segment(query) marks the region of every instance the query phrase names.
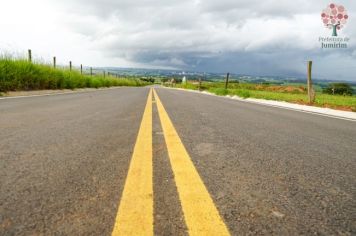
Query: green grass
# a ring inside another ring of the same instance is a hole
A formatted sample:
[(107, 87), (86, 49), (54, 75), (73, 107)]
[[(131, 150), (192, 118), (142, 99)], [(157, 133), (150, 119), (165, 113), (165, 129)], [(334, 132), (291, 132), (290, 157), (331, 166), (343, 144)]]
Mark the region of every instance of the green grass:
[[(220, 96), (231, 95), (231, 96), (235, 95), (244, 98), (254, 98), (270, 100), (283, 101), (302, 104), (308, 104), (308, 97), (306, 92), (294, 91), (288, 92), (272, 91), (268, 91), (268, 85), (262, 85), (242, 83), (230, 84), (228, 89), (224, 89), (224, 83), (218, 82), (203, 82), (201, 88), (203, 90), (205, 90)], [(348, 96), (334, 95), (324, 94), (320, 92), (316, 92), (316, 99), (313, 105), (321, 107), (326, 107), (356, 111), (356, 96)], [(177, 87), (198, 90), (198, 84), (187, 83), (186, 85), (177, 85)]]
[(194, 84), (190, 83), (183, 83), (181, 84), (177, 84), (176, 87), (187, 89), (196, 90), (198, 89), (198, 86)]
[(117, 86), (143, 86), (148, 84), (148, 83), (135, 79), (119, 78), (98, 76), (82, 75), (77, 70), (70, 71), (67, 69), (55, 69), (49, 65), (32, 63), (22, 59), (15, 59), (8, 57), (0, 56), (0, 93), (9, 91), (30, 90), (57, 89), (93, 88)]

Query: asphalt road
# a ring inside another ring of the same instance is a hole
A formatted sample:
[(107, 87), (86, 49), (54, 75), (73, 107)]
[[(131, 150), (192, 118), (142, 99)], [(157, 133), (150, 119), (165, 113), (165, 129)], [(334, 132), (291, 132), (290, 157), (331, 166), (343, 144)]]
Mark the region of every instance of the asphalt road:
[[(231, 235), (356, 235), (356, 126), (355, 122), (232, 100), (220, 97), (162, 88), (155, 88), (157, 93), (220, 215)], [(0, 235), (108, 235), (112, 233), (118, 211), (147, 99), (150, 88), (119, 88), (110, 90), (50, 96), (0, 100)], [(153, 186), (153, 230), (155, 235), (188, 235), (188, 228), (181, 205), (180, 195), (181, 187), (176, 183), (167, 148), (167, 136), (163, 129), (155, 99), (152, 106)]]

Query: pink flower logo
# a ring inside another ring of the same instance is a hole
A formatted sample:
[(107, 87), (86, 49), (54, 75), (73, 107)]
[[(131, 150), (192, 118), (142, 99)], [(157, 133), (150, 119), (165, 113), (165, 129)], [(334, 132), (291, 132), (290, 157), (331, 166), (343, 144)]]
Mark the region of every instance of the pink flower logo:
[(346, 24), (349, 17), (346, 10), (344, 6), (331, 3), (322, 11), (321, 16), (322, 21), (324, 25), (328, 28), (333, 30), (332, 32), (332, 36), (337, 36), (337, 31), (344, 27), (345, 23)]

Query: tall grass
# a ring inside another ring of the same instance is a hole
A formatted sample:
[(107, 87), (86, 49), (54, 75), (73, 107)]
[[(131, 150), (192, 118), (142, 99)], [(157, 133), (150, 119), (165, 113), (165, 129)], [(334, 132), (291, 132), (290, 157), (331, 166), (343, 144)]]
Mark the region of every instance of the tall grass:
[(19, 90), (31, 90), (54, 89), (64, 89), (87, 88), (93, 88), (117, 86), (143, 86), (148, 84), (148, 83), (135, 79), (120, 78), (97, 76), (83, 75), (79, 72), (74, 70), (70, 71), (67, 69), (55, 69), (49, 65), (33, 63), (23, 59), (16, 59), (6, 56), (0, 56), (0, 92), (14, 91)]

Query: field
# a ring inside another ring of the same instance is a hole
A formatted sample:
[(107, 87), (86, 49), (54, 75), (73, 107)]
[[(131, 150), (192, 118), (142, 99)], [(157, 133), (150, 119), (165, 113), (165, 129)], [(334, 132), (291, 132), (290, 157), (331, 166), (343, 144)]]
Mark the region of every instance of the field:
[(138, 79), (116, 78), (111, 76), (97, 75), (89, 76), (91, 75), (82, 75), (79, 71), (60, 68), (55, 69), (50, 65), (36, 63), (32, 63), (27, 60), (21, 59), (17, 59), (2, 56), (0, 59), (0, 92), (15, 91), (31, 90), (54, 89), (64, 89), (87, 88), (93, 88), (117, 86), (143, 86), (149, 84)]
[[(207, 91), (221, 96), (230, 95), (236, 95), (245, 98), (254, 98), (270, 100), (283, 101), (301, 104), (312, 105), (322, 107), (328, 107), (330, 108), (348, 111), (352, 111), (356, 112), (356, 96), (329, 95), (321, 93), (319, 89), (317, 89), (315, 102), (312, 104), (308, 104), (308, 98), (305, 86), (301, 84), (290, 85), (286, 86), (282, 85), (255, 84), (249, 83), (230, 83), (228, 89), (224, 88), (225, 83), (219, 82), (208, 82), (204, 81), (201, 85), (201, 90)], [(197, 82), (189, 82), (186, 84), (177, 84), (176, 87), (188, 89), (198, 90), (199, 86)]]

